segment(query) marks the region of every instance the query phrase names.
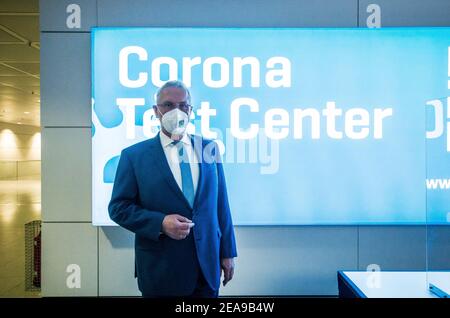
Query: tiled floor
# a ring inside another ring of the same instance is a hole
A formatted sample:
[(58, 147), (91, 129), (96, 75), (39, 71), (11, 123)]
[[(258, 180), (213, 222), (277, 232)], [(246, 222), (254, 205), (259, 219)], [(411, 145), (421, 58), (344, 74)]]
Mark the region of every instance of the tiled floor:
[(40, 220), (41, 216), (41, 189), (40, 180), (8, 181), (0, 181), (0, 297), (39, 297), (41, 293), (25, 291), (25, 224), (34, 220)]

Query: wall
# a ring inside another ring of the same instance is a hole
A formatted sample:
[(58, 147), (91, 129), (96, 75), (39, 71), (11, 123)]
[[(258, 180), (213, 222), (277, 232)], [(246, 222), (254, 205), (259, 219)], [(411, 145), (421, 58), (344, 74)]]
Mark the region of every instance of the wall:
[(41, 163), (40, 165), (41, 149), (41, 136), (39, 127), (24, 125), (19, 125), (0, 122), (0, 180), (15, 180), (40, 179)]
[(21, 161), (40, 160), (41, 147), (40, 138), (40, 127), (25, 125), (19, 125), (1, 122), (0, 123), (0, 161)]
[[(421, 1), (415, 0), (316, 0), (230, 0), (226, 1), (186, 0), (121, 1), (117, 0), (40, 0), (41, 32), (41, 94), (42, 154), (43, 262), (43, 296), (95, 295), (109, 296), (139, 295), (134, 277), (133, 234), (118, 227), (95, 228), (91, 224), (91, 153), (90, 52), (90, 26), (201, 26), (224, 27), (367, 27), (368, 4), (376, 3), (381, 7), (381, 26), (450, 26), (450, 2), (446, 0)], [(426, 230), (418, 226), (317, 226), (267, 227), (236, 227), (239, 256), (237, 260), (235, 278), (227, 287), (221, 289), (221, 295), (337, 295), (336, 270), (366, 269), (369, 264), (377, 264), (384, 270), (424, 270), (426, 265)], [(81, 28), (68, 28), (66, 7), (74, 2), (81, 7)], [(72, 279), (80, 271), (81, 285), (74, 284)], [(448, 243), (443, 243), (444, 248), (449, 249)]]

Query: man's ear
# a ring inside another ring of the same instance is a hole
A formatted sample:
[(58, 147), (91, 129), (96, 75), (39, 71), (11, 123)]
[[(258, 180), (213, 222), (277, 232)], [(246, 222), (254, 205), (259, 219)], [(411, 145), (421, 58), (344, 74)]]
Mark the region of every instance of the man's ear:
[(156, 117), (159, 119), (160, 118), (160, 114), (158, 110), (156, 105), (154, 105), (152, 106)]

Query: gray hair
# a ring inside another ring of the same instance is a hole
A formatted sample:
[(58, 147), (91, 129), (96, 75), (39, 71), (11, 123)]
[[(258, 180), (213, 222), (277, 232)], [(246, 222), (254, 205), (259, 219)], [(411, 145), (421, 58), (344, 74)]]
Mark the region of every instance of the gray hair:
[(189, 91), (185, 84), (183, 82), (176, 80), (172, 80), (174, 81), (169, 81), (165, 83), (162, 87), (159, 88), (156, 94), (156, 101), (159, 105), (160, 97), (160, 96), (165, 89), (172, 87), (183, 89), (186, 93), (188, 102), (191, 103), (191, 96)]

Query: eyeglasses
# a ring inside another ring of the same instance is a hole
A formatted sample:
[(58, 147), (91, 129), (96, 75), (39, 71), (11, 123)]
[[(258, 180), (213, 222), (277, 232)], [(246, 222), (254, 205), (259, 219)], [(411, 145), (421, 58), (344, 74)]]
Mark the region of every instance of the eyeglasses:
[(189, 104), (185, 102), (177, 103), (175, 103), (168, 101), (161, 104), (157, 104), (157, 106), (163, 107), (166, 110), (172, 110), (176, 108), (179, 108), (181, 111), (188, 112), (192, 109), (192, 106)]

